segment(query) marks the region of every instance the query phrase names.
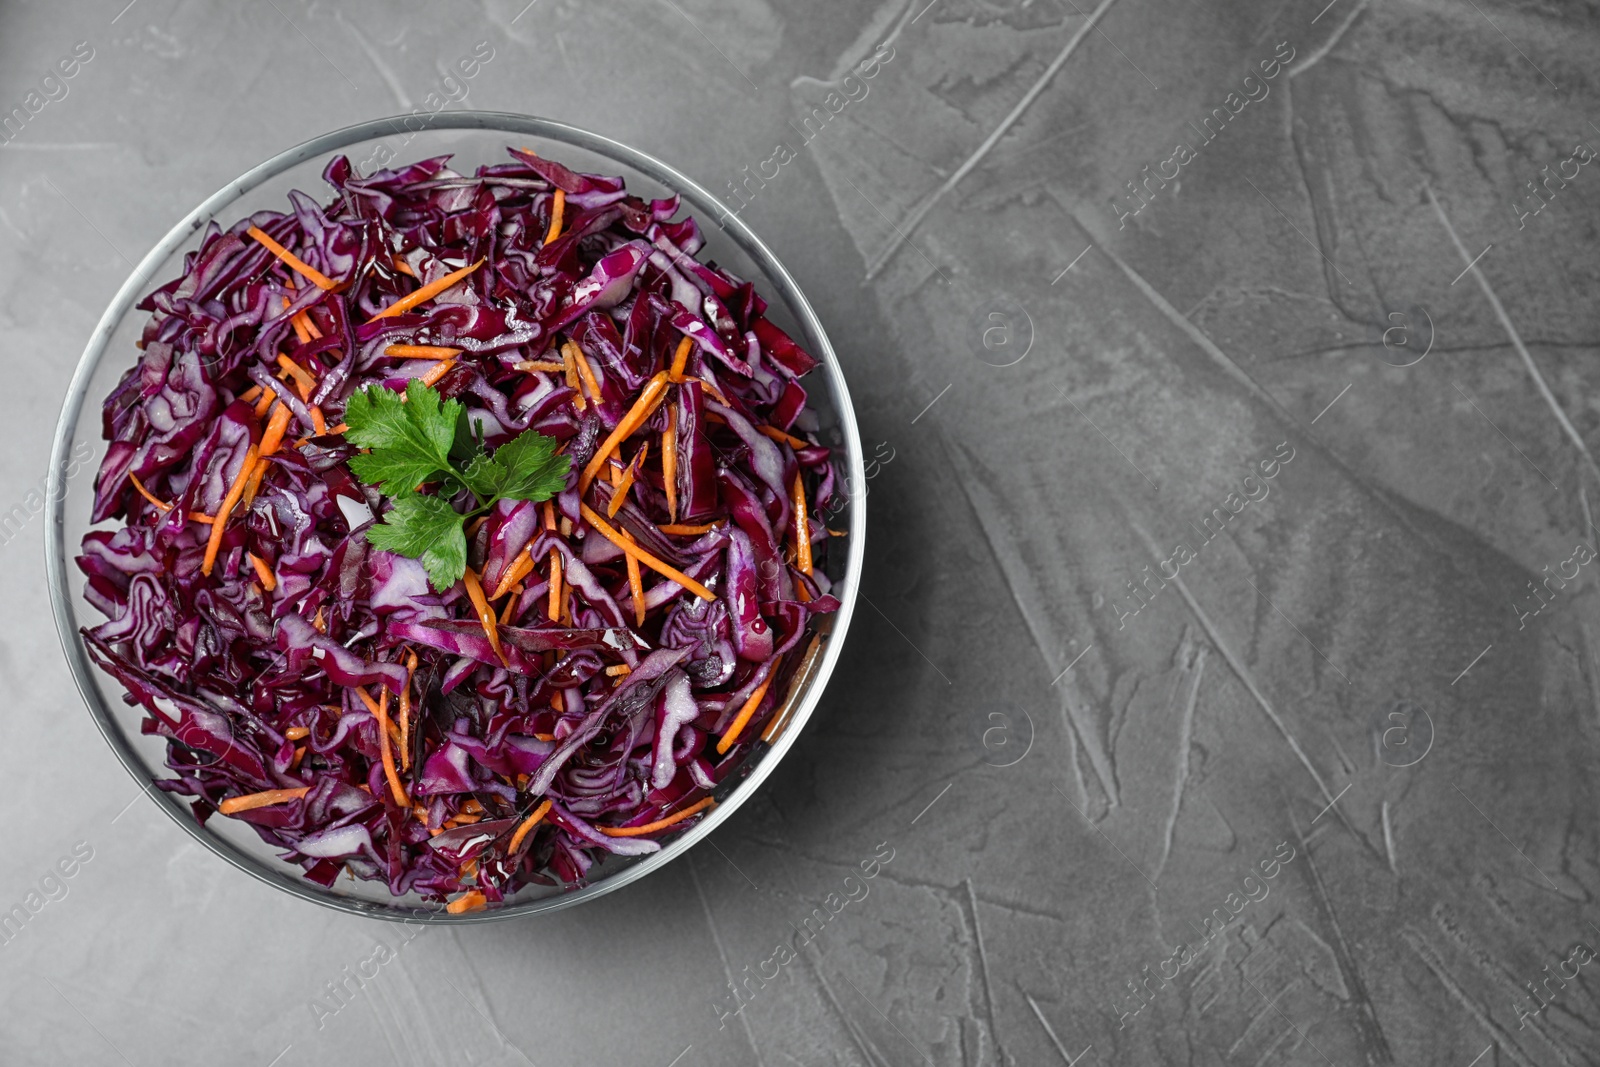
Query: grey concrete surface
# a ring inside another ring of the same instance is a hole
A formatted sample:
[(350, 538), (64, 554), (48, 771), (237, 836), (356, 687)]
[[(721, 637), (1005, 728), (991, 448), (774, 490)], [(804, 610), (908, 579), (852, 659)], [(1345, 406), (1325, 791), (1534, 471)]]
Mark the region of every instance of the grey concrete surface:
[[(0, 153), (2, 513), (19, 505), (1, 546), (0, 910), (39, 905), (0, 945), (0, 1061), (10, 1064), (977, 1065), (1547, 1065), (1600, 1063), (1595, 759), (1600, 743), (1600, 601), (1596, 589), (1600, 190), (1600, 22), (1592, 5), (1506, 0), (892, 0), (681, 0), (401, 2), (0, 2), (0, 112), (30, 110)], [(856, 396), (872, 473), (865, 605), (819, 716), (761, 795), (687, 859), (603, 901), (542, 919), (418, 935), (285, 899), (200, 850), (136, 793), (83, 712), (49, 626), (35, 493), (66, 380), (99, 313), (136, 259), (192, 204), (261, 158), (324, 130), (432, 104), (443, 70), (482, 41), (494, 54), (457, 105), (533, 113), (584, 125), (653, 152), (728, 195), (796, 273), (828, 323)], [(790, 964), (768, 962), (819, 907), (830, 921)], [(874, 854), (889, 855), (861, 900), (832, 896)], [(728, 984), (776, 967), (777, 976), (735, 1003)], [(79, 46), (73, 78), (43, 82)]]

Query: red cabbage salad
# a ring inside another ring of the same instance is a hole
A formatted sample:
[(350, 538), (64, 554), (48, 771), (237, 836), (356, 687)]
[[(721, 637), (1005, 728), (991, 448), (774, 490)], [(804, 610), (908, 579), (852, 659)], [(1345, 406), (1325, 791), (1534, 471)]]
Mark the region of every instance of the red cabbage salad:
[(140, 357), (103, 404), (103, 434), (110, 444), (95, 485), (94, 523), (78, 557), (88, 601), (110, 620), (82, 632), (92, 656), (143, 710), (142, 730), (167, 740), (165, 790), (188, 798), (200, 824), (217, 814), (243, 821), (323, 887), (344, 873), (463, 912), (495, 907), (523, 886), (581, 887), (597, 861), (656, 852), (740, 783), (784, 722), (787, 698), (817, 650), (819, 618), (840, 608), (822, 568), (842, 491), (800, 379), (818, 362), (771, 320), (752, 285), (697, 257), (705, 241), (676, 198), (647, 201), (627, 194), (620, 178), (576, 172), (525, 149), (509, 149), (510, 161), (459, 174), (444, 156), (360, 177), (343, 156), (325, 168), (331, 203), (292, 191), (289, 212), (261, 211), (223, 231), (213, 223), (177, 278), (147, 296)]

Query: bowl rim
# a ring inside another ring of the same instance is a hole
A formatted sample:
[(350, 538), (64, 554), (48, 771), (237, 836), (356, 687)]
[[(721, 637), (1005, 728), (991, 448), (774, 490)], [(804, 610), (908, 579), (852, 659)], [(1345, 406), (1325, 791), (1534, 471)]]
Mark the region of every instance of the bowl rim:
[[(441, 909), (407, 907), (329, 894), (293, 874), (288, 864), (280, 870), (197, 824), (187, 806), (155, 785), (122, 729), (102, 699), (74, 615), (74, 601), (68, 586), (64, 509), (69, 450), (83, 412), (90, 381), (106, 355), (113, 333), (173, 253), (196, 232), (261, 184), (308, 160), (403, 130), (415, 116), (394, 116), (366, 121), (321, 134), (267, 158), (201, 201), (150, 249), (118, 289), (91, 334), (69, 384), (53, 439), (46, 494), (44, 545), (47, 583), (57, 632), (78, 689), (104, 739), (136, 782), (192, 838), (252, 877), (302, 899), (345, 913), (397, 922), (480, 923), (553, 912), (597, 898), (635, 882), (683, 854), (736, 812), (782, 761), (818, 704), (839, 658), (854, 613), (864, 561), (866, 522), (865, 493), (847, 492), (850, 522), (845, 571), (833, 592), (842, 602), (822, 647), (821, 659), (795, 703), (788, 723), (743, 782), (692, 829), (664, 844), (661, 850), (580, 889), (473, 913), (452, 916)], [(648, 153), (575, 125), (513, 112), (466, 110), (436, 112), (420, 131), (488, 129), (541, 138), (605, 156), (681, 195), (698, 219), (712, 219), (757, 265), (799, 324), (838, 401), (837, 415), (848, 464), (846, 487), (865, 487), (864, 454), (845, 375), (819, 317), (787, 268), (747, 224), (695, 180)]]

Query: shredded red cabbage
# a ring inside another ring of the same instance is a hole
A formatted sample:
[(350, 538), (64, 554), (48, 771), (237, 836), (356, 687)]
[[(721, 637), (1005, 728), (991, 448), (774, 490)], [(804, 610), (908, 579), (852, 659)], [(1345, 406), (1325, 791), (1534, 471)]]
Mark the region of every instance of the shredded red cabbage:
[[(88, 599), (109, 621), (83, 631), (92, 655), (145, 711), (144, 730), (168, 739), (166, 791), (189, 797), (197, 820), (230, 810), (323, 886), (343, 872), (462, 909), (496, 905), (528, 883), (574, 888), (606, 854), (643, 855), (699, 817), (671, 818), (733, 787), (761, 752), (808, 645), (814, 616), (838, 610), (823, 569), (837, 481), (799, 379), (817, 362), (770, 320), (752, 285), (697, 257), (703, 236), (675, 198), (647, 201), (626, 194), (621, 178), (584, 174), (514, 148), (509, 162), (457, 174), (444, 156), (360, 178), (342, 156), (323, 173), (337, 194), (326, 208), (297, 190), (287, 213), (261, 211), (223, 231), (212, 224), (178, 277), (146, 297), (141, 356), (104, 403), (104, 437), (111, 443), (96, 484), (94, 520), (79, 557)], [(469, 568), (493, 603), (498, 652), (464, 584), (436, 593), (419, 561), (370, 547), (365, 532), (390, 502), (352, 476), (340, 418), (350, 394), (375, 383), (398, 391), (417, 376), (462, 404), (489, 449), (530, 428), (557, 440), (572, 463), (564, 490), (549, 504), (504, 500), (469, 534)], [(586, 519), (580, 505), (713, 594), (711, 601), (644, 567), (641, 625), (623, 551)], [(579, 476), (655, 376), (671, 376), (664, 401), (616, 448), (580, 501)], [(482, 268), (405, 313), (373, 319), (401, 298), (481, 258)], [(385, 769), (379, 722), (362, 695), (385, 694), (393, 777)], [(290, 420), (282, 446), (260, 461), (273, 417)], [(312, 270), (301, 272), (249, 232), (253, 225)], [(218, 511), (225, 526), (209, 575), (207, 546)], [(459, 350), (422, 358), (395, 345)], [(685, 337), (691, 350), (679, 375), (671, 367)], [(570, 340), (590, 373), (574, 373)], [(796, 522), (796, 479), (806, 515)]]

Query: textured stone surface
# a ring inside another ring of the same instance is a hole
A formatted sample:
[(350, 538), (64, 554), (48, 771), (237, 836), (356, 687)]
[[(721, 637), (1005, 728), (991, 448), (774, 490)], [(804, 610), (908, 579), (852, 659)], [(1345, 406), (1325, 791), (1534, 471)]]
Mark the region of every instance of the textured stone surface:
[[(416, 936), (286, 899), (206, 854), (139, 797), (83, 713), (48, 624), (37, 517), (0, 544), (0, 676), (7, 694), (1, 911), (22, 902), (75, 846), (93, 854), (0, 952), (5, 1063), (764, 1064), (1579, 1064), (1600, 1051), (1595, 967), (1544, 984), (1579, 943), (1600, 947), (1593, 762), (1600, 737), (1600, 603), (1587, 565), (1535, 617), (1529, 587), (1595, 540), (1596, 469), (1600, 171), (1591, 163), (1536, 203), (1526, 183), (1600, 139), (1599, 26), (1584, 5), (1286, 0), (942, 0), (879, 4), (734, 0), (420, 4), (109, 2), (0, 4), (0, 112), (17, 105), (82, 40), (94, 54), (0, 152), (0, 322), (7, 346), (0, 503), (28, 508), (68, 376), (99, 313), (136, 259), (194, 202), (268, 154), (330, 128), (423, 105), (446, 66), (484, 40), (495, 50), (463, 106), (536, 113), (584, 125), (660, 155), (719, 191), (786, 145), (796, 153), (743, 209), (819, 305), (846, 365), (873, 468), (865, 605), (824, 705), (778, 775), (706, 846), (637, 886), (551, 918)], [(729, 982), (760, 970), (808, 919), (824, 930), (738, 1013), (718, 1020)], [(397, 951), (346, 1008), (321, 1017), (312, 1002), (384, 943)], [(893, 851), (861, 898), (815, 918), (861, 863)], [(842, 81), (876, 52), (871, 79)]]

